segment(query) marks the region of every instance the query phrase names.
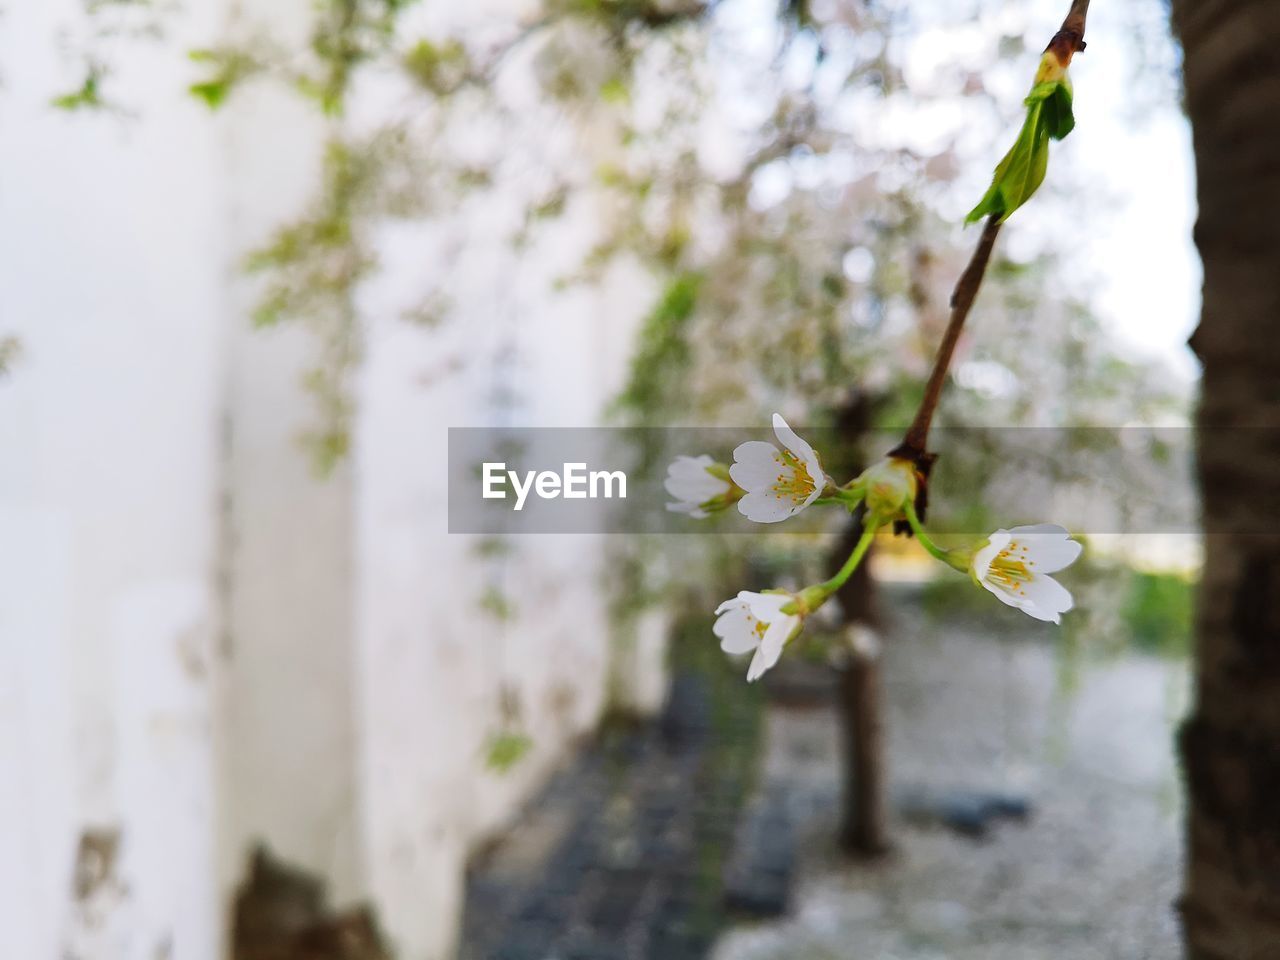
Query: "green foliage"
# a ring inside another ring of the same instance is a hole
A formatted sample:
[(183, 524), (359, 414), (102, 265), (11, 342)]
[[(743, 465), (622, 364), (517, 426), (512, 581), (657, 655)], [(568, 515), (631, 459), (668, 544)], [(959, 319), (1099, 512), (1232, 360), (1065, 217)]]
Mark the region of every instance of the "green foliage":
[(478, 602), (480, 609), (490, 616), (500, 621), (509, 621), (515, 618), (516, 614), (515, 606), (508, 596), (498, 588), (490, 585), (482, 594)]
[(685, 337), (686, 329), (696, 307), (703, 278), (697, 273), (682, 273), (671, 279), (655, 307), (644, 320), (626, 386), (615, 402), (615, 410), (641, 415), (656, 410), (687, 386), (683, 382), (689, 366), (689, 352)]
[[(631, 256), (669, 281), (643, 325), (626, 385), (613, 409), (634, 424), (756, 415), (780, 402), (808, 404), (812, 417), (837, 406), (852, 386), (889, 396), (884, 417), (898, 424), (910, 415), (903, 386), (919, 390), (919, 376), (900, 373), (935, 346), (935, 330), (919, 327), (954, 279), (944, 224), (931, 205), (949, 184), (913, 152), (867, 145), (791, 80), (758, 76), (763, 121), (743, 134), (743, 172), (714, 176), (699, 162), (708, 104), (716, 104), (706, 53), (718, 24), (704, 16), (711, 5), (631, 0), (548, 0), (503, 43), (481, 55), (453, 38), (396, 36), (405, 0), (318, 0), (307, 51), (254, 45), (198, 51), (193, 59), (212, 68), (196, 95), (212, 107), (224, 103), (244, 77), (259, 72), (295, 85), (330, 113), (338, 113), (358, 69), (413, 81), (404, 116), (387, 125), (412, 130), (421, 152), (401, 162), (382, 131), (365, 142), (331, 144), (321, 191), (302, 217), (280, 228), (249, 261), (264, 280), (253, 321), (261, 327), (298, 322), (317, 332), (320, 357), (305, 386), (317, 398), (322, 421), (308, 441), (321, 465), (336, 463), (349, 447), (346, 372), (360, 355), (362, 320), (354, 309), (354, 291), (376, 266), (368, 238), (394, 182), (407, 182), (434, 203), (495, 185), (504, 163), (452, 155), (454, 123), (502, 123), (504, 108), (494, 82), (507, 54), (532, 36), (539, 40), (531, 65), (545, 103), (572, 94), (571, 110), (609, 104), (595, 119), (615, 123), (616, 143), (597, 179), (615, 201), (603, 223), (607, 232), (584, 265), (581, 277), (593, 280), (614, 257)], [(1051, 263), (1019, 265), (1024, 277), (991, 277), (983, 303), (991, 308), (973, 342), (1032, 386), (1039, 354), (1070, 354), (1089, 383), (1076, 391), (1101, 407), (1112, 397), (1137, 392), (1124, 370), (1097, 383), (1105, 349), (1074, 315), (1062, 325), (1042, 294)], [(818, 55), (811, 66), (822, 87), (904, 92), (905, 81), (888, 48), (855, 62)], [(539, 221), (560, 215), (589, 184), (557, 169), (554, 181), (529, 203), (513, 242), (526, 244)], [(1067, 135), (1070, 124), (1070, 93), (1049, 83), (1027, 97), (1041, 138)], [(832, 17), (802, 2), (780, 12), (780, 42), (793, 43), (795, 22), (819, 35)], [(784, 169), (794, 186), (780, 202), (749, 204), (758, 172)], [(1029, 388), (1000, 403), (1001, 414), (1015, 421), (1066, 403), (1059, 395), (1038, 401)], [(1071, 333), (1040, 351), (1024, 350), (1024, 316)], [(862, 170), (893, 174), (900, 187), (867, 186), (837, 171), (852, 156)], [(430, 296), (404, 315), (425, 327), (439, 324), (451, 305)], [(969, 391), (950, 389), (948, 410), (972, 417), (990, 412)], [(850, 250), (870, 255), (875, 266), (868, 278), (850, 280), (841, 267)], [(870, 7), (859, 29), (878, 34), (894, 29), (889, 17)], [(663, 78), (633, 98), (637, 76)], [(776, 62), (804, 59), (806, 40)], [(647, 58), (653, 71), (635, 74), (636, 62)]]
[(489, 738), (484, 749), (486, 767), (497, 774), (506, 774), (527, 756), (533, 746), (533, 740), (524, 733), (513, 731), (502, 731)]
[(335, 116), (342, 113), (353, 73), (358, 66), (387, 52), (393, 40), (399, 15), (417, 0), (320, 0), (317, 20), (311, 36), (311, 49), (322, 65), (319, 74), (303, 74), (296, 79), (298, 90), (317, 101), (326, 114)]
[(979, 203), (966, 217), (966, 223), (972, 223), (989, 215), (1003, 222), (1032, 196), (1043, 182), (1047, 169), (1050, 139), (1061, 140), (1074, 128), (1071, 86), (1065, 81), (1038, 83), (1025, 100), (1027, 115), (1017, 141), (996, 168), (992, 185)]
[(211, 74), (205, 79), (192, 84), (187, 88), (190, 94), (205, 103), (213, 111), (223, 106), (231, 94), (243, 81), (264, 69), (263, 64), (245, 51), (231, 47), (191, 50), (188, 55), (191, 61), (207, 67)]
[(549, 13), (556, 16), (577, 18), (599, 23), (619, 35), (637, 27), (657, 30), (704, 15), (711, 8), (709, 3), (696, 2), (685, 4), (674, 4), (651, 0), (550, 0), (547, 5)]
[(599, 95), (602, 101), (612, 104), (624, 104), (630, 101), (630, 87), (625, 76), (615, 75), (606, 80), (600, 87)]
[(380, 182), (379, 169), (385, 158), (378, 143), (352, 143), (333, 139), (327, 147), (320, 194), (306, 215), (280, 228), (268, 243), (247, 258), (246, 267), (268, 278), (252, 317), (256, 326), (269, 327), (290, 320), (305, 322), (319, 337), (318, 363), (303, 375), (302, 387), (315, 399), (321, 422), (301, 437), (318, 474), (327, 476), (349, 451), (352, 406), (346, 382), (361, 353), (361, 340), (354, 303), (356, 285), (376, 264), (367, 239), (357, 225), (376, 198)]
[(90, 65), (79, 88), (51, 98), (51, 105), (59, 110), (71, 111), (101, 109), (106, 106), (101, 93), (101, 84), (105, 71), (100, 66)]
[(453, 40), (438, 44), (422, 38), (403, 54), (401, 61), (406, 72), (424, 89), (434, 94), (443, 96), (457, 90), (469, 75), (471, 66), (466, 49), (459, 41)]
[(1194, 585), (1184, 577), (1167, 573), (1133, 572), (1127, 598), (1121, 613), (1127, 631), (1135, 645), (1142, 649), (1168, 656), (1182, 657), (1189, 656), (1193, 627)]

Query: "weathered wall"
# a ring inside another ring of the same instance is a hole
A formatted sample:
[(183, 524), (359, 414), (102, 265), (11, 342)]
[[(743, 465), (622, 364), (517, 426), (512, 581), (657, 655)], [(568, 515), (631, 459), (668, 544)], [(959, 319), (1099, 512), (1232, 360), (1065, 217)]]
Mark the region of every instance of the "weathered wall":
[[(209, 690), (218, 391), (226, 268), (215, 134), (203, 111), (183, 93), (185, 65), (160, 49), (140, 49), (116, 69), (117, 88), (140, 118), (68, 115), (49, 108), (50, 98), (76, 82), (55, 38), (84, 15), (76, 0), (6, 5), (0, 39), (0, 122), (7, 134), (0, 156), (0, 328), (22, 340), (22, 356), (0, 388), (0, 783), (0, 956), (31, 958), (156, 957), (164, 950), (182, 960), (215, 960), (220, 939), (213, 857), (212, 725)], [(214, 25), (201, 11), (192, 11), (170, 38), (182, 45)]]
[[(302, 330), (251, 331), (246, 320), (256, 290), (237, 268), (241, 255), (305, 203), (316, 183), (324, 123), (289, 94), (257, 88), (215, 119), (183, 93), (191, 70), (181, 53), (228, 28), (264, 23), (279, 35), (306, 36), (309, 0), (193, 4), (170, 21), (164, 44), (132, 46), (112, 85), (134, 116), (62, 114), (47, 106), (69, 77), (52, 36), (83, 13), (76, 0), (7, 9), (0, 39), (0, 124), (24, 131), (0, 152), (0, 333), (22, 338), (23, 358), (0, 387), (0, 780), (0, 874), (0, 957), (213, 960), (222, 952), (227, 905), (255, 842), (325, 881), (337, 905), (369, 900), (405, 960), (450, 957), (467, 855), (503, 824), (602, 712), (614, 659), (599, 573), (606, 557), (603, 537), (520, 537), (499, 555), (447, 533), (444, 483), (447, 427), (505, 422), (558, 426), (592, 424), (620, 381), (642, 297), (638, 278), (618, 277), (606, 292), (551, 293), (548, 281), (580, 255), (598, 213), (588, 199), (572, 210), (559, 242), (514, 253), (505, 240), (518, 197), (503, 192), (451, 224), (388, 227), (379, 243), (388, 268), (360, 296), (370, 332), (351, 462), (319, 482), (296, 438), (314, 414), (297, 381), (313, 347)], [(651, 618), (622, 674), (626, 699), (651, 708), (662, 695), (662, 621)], [(456, 309), (441, 331), (400, 323), (399, 309), (424, 280), (445, 285)], [(485, 769), (488, 738), (514, 728), (533, 738), (532, 753), (504, 775)], [(431, 278), (432, 250), (462, 244), (463, 261)], [(500, 411), (490, 402), (495, 382), (510, 375), (521, 399)], [(587, 131), (564, 129), (558, 149), (582, 158)], [(481, 597), (497, 589), (511, 602), (508, 617), (483, 610)]]
[[(244, 878), (247, 850), (258, 840), (267, 842), (276, 857), (325, 878), (339, 902), (363, 893), (357, 865), (352, 623), (352, 494), (349, 464), (320, 481), (298, 440), (317, 415), (299, 384), (316, 353), (314, 339), (298, 325), (253, 330), (248, 320), (260, 294), (259, 280), (233, 270), (227, 274), (231, 305), (224, 322), (229, 358), (223, 396), (224, 414), (220, 572), (226, 618), (220, 646), (220, 788), (222, 821), (221, 880), (229, 888)], [(228, 255), (234, 263), (264, 244), (277, 227), (304, 213), (319, 184), (326, 129), (318, 111), (289, 91), (258, 83), (245, 90), (219, 115), (220, 189), (226, 198)], [(290, 45), (305, 45), (313, 6), (309, 0), (273, 0), (232, 6), (225, 29), (233, 37), (268, 35)]]

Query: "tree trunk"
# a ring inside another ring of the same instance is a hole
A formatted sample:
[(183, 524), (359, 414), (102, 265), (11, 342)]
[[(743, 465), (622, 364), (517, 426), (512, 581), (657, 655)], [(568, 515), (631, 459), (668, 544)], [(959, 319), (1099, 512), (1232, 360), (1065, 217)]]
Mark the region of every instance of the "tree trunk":
[[(889, 849), (886, 824), (886, 792), (879, 641), (874, 629), (880, 621), (875, 583), (870, 574), (871, 551), (834, 597), (841, 613), (845, 642), (837, 668), (836, 707), (841, 732), (843, 767), (841, 772), (842, 790), (838, 844), (845, 853), (859, 857), (875, 857)], [(834, 413), (834, 425), (841, 442), (832, 448), (829, 469), (841, 477), (858, 475), (865, 467), (864, 444), (873, 422), (876, 400), (862, 391), (854, 391)], [(840, 568), (863, 534), (863, 512), (860, 508), (847, 524), (827, 561), (830, 574)]]
[(1200, 212), (1195, 234), (1205, 271), (1203, 315), (1191, 344), (1204, 364), (1203, 395), (1197, 423), (1200, 477), (1204, 499), (1205, 563), (1198, 614), (1197, 683), (1194, 711), (1180, 735), (1189, 804), (1186, 888), (1181, 906), (1188, 957), (1192, 960), (1259, 960), (1280, 957), (1280, 534), (1280, 514), (1274, 505), (1280, 485), (1280, 183), (1280, 4), (1273, 0), (1173, 0), (1173, 20), (1185, 48), (1186, 102), (1194, 133)]
[(886, 779), (884, 750), (882, 688), (879, 639), (868, 626), (854, 625), (846, 628), (846, 658), (839, 668), (839, 707), (844, 755), (840, 845), (847, 854), (860, 857), (876, 857), (889, 849), (886, 821)]

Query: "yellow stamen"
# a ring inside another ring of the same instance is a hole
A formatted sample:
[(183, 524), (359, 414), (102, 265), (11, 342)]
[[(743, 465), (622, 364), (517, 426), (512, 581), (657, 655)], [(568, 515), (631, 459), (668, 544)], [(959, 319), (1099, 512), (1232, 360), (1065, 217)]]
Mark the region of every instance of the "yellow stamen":
[(1016, 593), (1024, 592), (1023, 584), (1033, 581), (1035, 575), (1030, 569), (1035, 563), (1027, 559), (1028, 555), (1027, 549), (1014, 540), (994, 559), (988, 571), (987, 578), (1006, 589)]
[(790, 499), (798, 503), (805, 501), (815, 490), (816, 484), (805, 465), (791, 451), (785, 451), (780, 454), (785, 470), (779, 474), (772, 488), (774, 492), (782, 498)]

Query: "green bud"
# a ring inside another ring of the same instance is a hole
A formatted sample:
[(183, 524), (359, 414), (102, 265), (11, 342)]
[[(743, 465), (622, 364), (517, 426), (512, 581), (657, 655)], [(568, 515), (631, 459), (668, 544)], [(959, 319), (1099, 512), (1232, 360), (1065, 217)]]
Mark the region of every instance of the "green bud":
[(887, 519), (895, 518), (901, 513), (905, 504), (915, 498), (919, 484), (917, 469), (911, 461), (896, 457), (886, 457), (871, 466), (861, 474), (857, 481), (865, 490), (865, 505), (871, 514)]

